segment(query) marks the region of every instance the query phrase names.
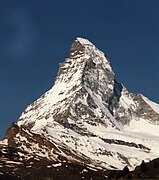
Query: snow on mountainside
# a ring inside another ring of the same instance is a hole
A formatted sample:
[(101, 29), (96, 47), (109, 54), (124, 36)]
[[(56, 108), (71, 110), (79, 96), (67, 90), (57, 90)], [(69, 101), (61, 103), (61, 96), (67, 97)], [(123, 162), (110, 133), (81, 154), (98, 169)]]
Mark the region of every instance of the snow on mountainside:
[[(77, 38), (71, 46), (69, 58), (66, 58), (64, 62), (60, 66), (54, 86), (32, 104), (26, 108), (17, 122), (18, 127), (29, 129), (32, 133), (37, 134), (50, 140), (63, 145), (73, 152), (75, 152), (80, 155), (81, 159), (85, 159), (87, 161), (94, 161), (94, 167), (98, 166), (107, 169), (121, 169), (127, 164), (131, 169), (140, 164), (142, 160), (151, 160), (159, 156), (159, 137), (157, 133), (159, 130), (159, 105), (152, 102), (142, 95), (129, 93), (126, 88), (115, 80), (115, 75), (104, 53), (99, 50), (88, 40), (81, 38)], [(67, 157), (69, 160), (71, 156), (68, 155)]]

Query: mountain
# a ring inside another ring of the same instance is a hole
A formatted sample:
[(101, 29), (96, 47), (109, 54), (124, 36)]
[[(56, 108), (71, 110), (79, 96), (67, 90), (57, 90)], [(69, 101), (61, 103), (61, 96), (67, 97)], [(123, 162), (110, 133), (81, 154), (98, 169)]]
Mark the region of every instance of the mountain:
[[(0, 143), (0, 174), (3, 176), (9, 175), (13, 178), (18, 177), (23, 179), (40, 177), (43, 179), (54, 176), (58, 179), (69, 179), (73, 178), (76, 173), (76, 179), (84, 177), (85, 179), (92, 178), (106, 178), (110, 170), (121, 170), (127, 165), (131, 171), (143, 161), (149, 161), (159, 156), (159, 139), (158, 135), (159, 125), (159, 105), (140, 94), (135, 94), (131, 93), (120, 83), (115, 79), (115, 75), (106, 56), (89, 41), (82, 38), (77, 38), (71, 45), (69, 57), (65, 59), (64, 63), (60, 64), (59, 70), (53, 87), (25, 109), (16, 123), (9, 128), (4, 138)], [(60, 177), (65, 173), (68, 177)]]

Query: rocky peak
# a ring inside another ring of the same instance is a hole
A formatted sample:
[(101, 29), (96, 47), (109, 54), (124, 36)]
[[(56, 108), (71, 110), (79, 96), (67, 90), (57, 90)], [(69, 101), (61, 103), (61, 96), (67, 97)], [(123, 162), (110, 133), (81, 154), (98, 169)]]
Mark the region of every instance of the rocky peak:
[[(65, 59), (64, 63), (60, 64), (60, 66), (56, 80), (54, 86), (46, 93), (31, 105), (27, 108), (20, 118), (18, 124), (24, 127), (36, 129), (42, 128), (46, 129), (46, 124), (51, 123), (47, 121), (49, 118), (52, 123), (55, 121), (59, 123), (65, 127), (75, 127), (77, 133), (80, 130), (82, 133), (86, 130), (82, 124), (81, 126), (82, 119), (87, 122), (91, 117), (92, 123), (99, 124), (100, 121), (107, 126), (109, 125), (117, 127), (119, 130), (119, 126), (109, 110), (110, 102), (114, 93), (114, 88), (115, 84), (114, 79), (114, 73), (108, 61), (103, 52), (97, 49), (92, 43), (85, 39), (77, 38), (71, 46), (70, 53), (70, 57)], [(70, 124), (68, 119), (73, 119), (72, 123)], [(77, 126), (78, 120), (79, 122)]]
[(111, 67), (109, 62), (105, 56), (104, 53), (99, 50), (89, 41), (85, 39), (81, 38), (77, 38), (72, 44), (70, 50), (70, 57), (65, 59), (64, 63), (61, 63), (59, 68), (58, 75), (56, 79), (55, 84), (61, 83), (70, 84), (70, 82), (77, 87), (84, 84), (85, 85), (93, 90), (97, 89), (99, 83), (106, 83), (109, 90), (110, 88), (112, 92), (113, 91), (114, 81), (114, 73)]
[[(77, 38), (71, 46), (70, 55), (60, 66), (57, 78), (53, 87), (24, 110), (17, 123), (18, 127), (29, 129), (32, 133), (34, 138), (36, 134), (47, 139), (64, 145), (67, 149), (71, 150), (77, 154), (82, 153), (84, 158), (92, 160), (93, 159), (97, 160), (99, 164), (109, 169), (114, 168), (120, 169), (127, 164), (132, 168), (134, 167), (144, 159), (151, 159), (159, 155), (156, 149), (158, 142), (155, 137), (159, 128), (159, 126), (149, 123), (149, 121), (157, 121), (159, 114), (159, 106), (146, 99), (143, 97), (129, 93), (127, 89), (121, 84), (116, 81), (114, 73), (104, 53), (97, 49), (92, 43), (85, 39)], [(24, 137), (22, 136), (19, 142), (21, 142)], [(140, 121), (143, 127), (141, 129)], [(144, 126), (147, 132), (145, 134)], [(35, 140), (34, 146), (38, 140)], [(15, 131), (16, 127), (11, 130)], [(150, 141), (153, 137), (154, 141)], [(28, 143), (32, 143), (31, 139)], [(70, 152), (70, 156), (72, 156), (72, 152)], [(148, 136), (148, 131), (151, 136)], [(25, 134), (24, 136), (30, 138)]]
[(88, 54), (89, 55), (91, 50), (95, 49), (95, 46), (89, 41), (83, 38), (76, 38), (76, 39), (72, 44), (70, 50), (70, 58), (76, 59), (77, 58), (84, 56), (86, 54)]

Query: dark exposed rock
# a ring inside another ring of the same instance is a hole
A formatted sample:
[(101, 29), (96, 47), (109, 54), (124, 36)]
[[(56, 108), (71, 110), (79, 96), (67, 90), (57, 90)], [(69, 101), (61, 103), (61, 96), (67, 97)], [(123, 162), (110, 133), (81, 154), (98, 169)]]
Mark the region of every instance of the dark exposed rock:
[(120, 140), (112, 139), (101, 139), (105, 142), (111, 144), (117, 144), (131, 147), (139, 148), (149, 152), (150, 150), (150, 149), (146, 147), (141, 144), (136, 144), (132, 142), (128, 142)]

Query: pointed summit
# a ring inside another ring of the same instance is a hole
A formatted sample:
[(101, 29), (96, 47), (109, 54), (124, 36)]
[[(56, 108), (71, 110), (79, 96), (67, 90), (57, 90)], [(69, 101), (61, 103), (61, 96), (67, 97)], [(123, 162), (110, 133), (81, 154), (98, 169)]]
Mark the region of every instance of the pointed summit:
[(89, 40), (83, 38), (77, 37), (72, 44), (70, 50), (70, 58), (76, 59), (77, 58), (82, 56), (86, 54), (90, 54), (90, 51), (93, 51), (91, 50), (96, 48), (95, 47)]
[[(74, 59), (84, 56), (85, 52), (85, 45), (84, 47), (83, 43), (81, 43), (78, 39), (78, 37), (72, 44), (70, 49), (70, 53), (69, 57), (73, 59)], [(88, 40), (82, 39), (86, 41)]]
[(83, 45), (89, 45), (94, 46), (89, 40), (84, 38), (78, 37), (77, 36), (76, 41), (77, 41), (81, 43)]
[[(76, 38), (76, 39), (72, 44), (70, 49), (70, 53), (69, 58), (65, 59), (64, 63), (61, 63), (60, 66), (56, 80), (55, 84), (60, 81), (67, 82), (65, 81), (77, 82), (78, 80), (82, 83), (84, 79), (82, 78), (86, 75), (86, 71), (92, 69), (97, 70), (95, 71), (100, 71), (105, 70), (103, 71), (107, 72), (108, 79), (112, 81), (114, 80), (114, 74), (109, 62), (105, 56), (103, 52), (102, 52), (94, 46), (91, 42), (86, 39), (80, 38)], [(99, 72), (95, 75), (98, 77), (99, 76)], [(110, 77), (111, 75), (111, 79)]]
[[(52, 118), (52, 122), (57, 119), (61, 121), (61, 117), (65, 117), (65, 122), (68, 122), (68, 119), (73, 119), (78, 116), (79, 120), (85, 118), (83, 119), (87, 119), (91, 117), (97, 121), (97, 119), (101, 119), (102, 115), (105, 122), (105, 116), (109, 117), (109, 122), (106, 123), (107, 125), (114, 126), (119, 129), (119, 125), (116, 121), (112, 115), (107, 109), (109, 100), (113, 94), (114, 84), (114, 74), (110, 65), (103, 53), (99, 50), (91, 43), (87, 39), (77, 38), (71, 46), (70, 54), (70, 58), (65, 59), (64, 63), (60, 64), (60, 66), (56, 80), (54, 86), (45, 94), (43, 98), (38, 99), (33, 105), (29, 106), (26, 110), (22, 115), (17, 123), (20, 125), (22, 124), (33, 128), (34, 129), (41, 128), (38, 124), (38, 126), (35, 125), (42, 122), (41, 115), (35, 112), (40, 111), (44, 108), (46, 114), (51, 113)], [(28, 120), (28, 116), (26, 112), (28, 112), (33, 108), (33, 114), (35, 113), (35, 118)], [(96, 111), (101, 112), (96, 115)], [(100, 100), (103, 103), (99, 103)], [(40, 121), (36, 120), (40, 118)], [(46, 124), (46, 121), (43, 122)], [(87, 107), (87, 103), (89, 106)]]

